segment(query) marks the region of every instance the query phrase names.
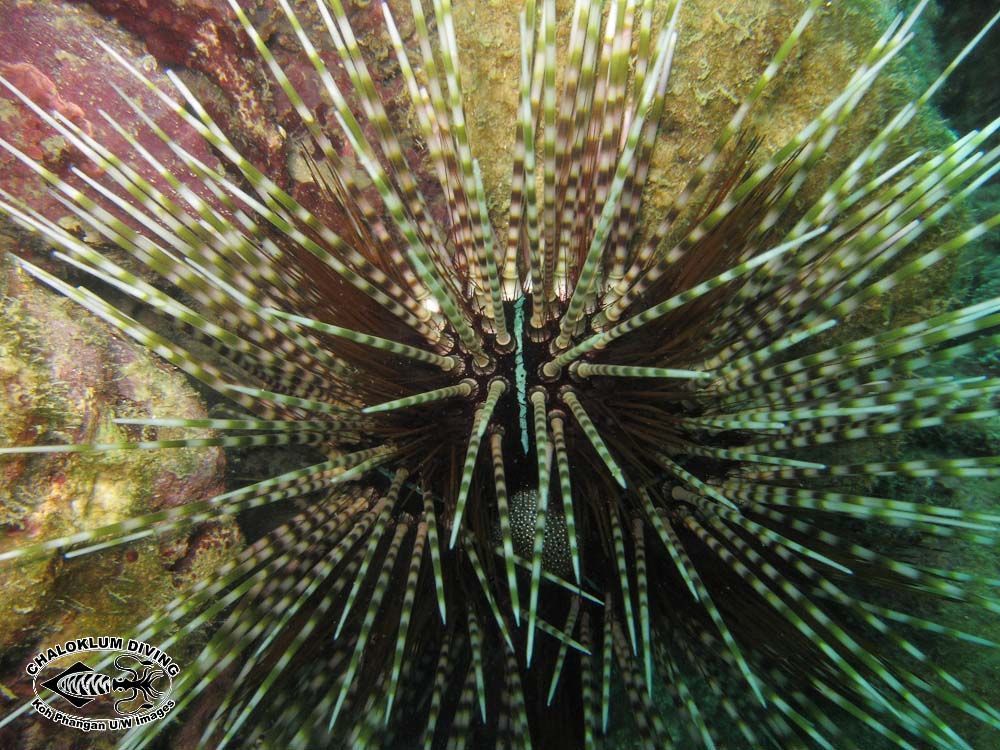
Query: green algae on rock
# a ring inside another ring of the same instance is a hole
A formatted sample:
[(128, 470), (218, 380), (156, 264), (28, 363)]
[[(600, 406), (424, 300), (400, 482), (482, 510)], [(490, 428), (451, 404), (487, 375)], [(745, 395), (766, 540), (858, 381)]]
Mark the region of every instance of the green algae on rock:
[[(0, 266), (0, 435), (5, 445), (40, 445), (59, 441), (110, 443), (138, 438), (140, 430), (114, 424), (113, 418), (148, 417), (168, 409), (194, 419), (205, 414), (190, 386), (142, 350), (32, 280), (6, 257)], [(49, 643), (100, 633), (128, 634), (140, 620), (233, 557), (242, 540), (233, 520), (220, 520), (200, 527), (150, 538), (108, 552), (66, 561), (45, 555), (0, 575), (0, 652), (4, 666), (0, 680), (21, 694), (23, 671), (19, 658)], [(26, 454), (0, 457), (0, 553), (40, 539), (77, 533), (219, 493), (222, 487), (224, 460), (221, 451), (188, 449), (170, 452), (109, 452), (86, 454)], [(66, 740), (52, 725), (31, 730), (54, 743), (52, 731)], [(8, 732), (7, 739), (33, 746), (22, 733), (17, 741)], [(193, 644), (178, 647), (190, 653)]]

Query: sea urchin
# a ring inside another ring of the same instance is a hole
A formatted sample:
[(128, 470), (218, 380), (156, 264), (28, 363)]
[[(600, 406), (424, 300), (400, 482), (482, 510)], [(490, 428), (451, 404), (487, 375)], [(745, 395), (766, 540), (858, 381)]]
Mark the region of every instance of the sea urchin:
[[(88, 231), (144, 265), (144, 276), (1, 190), (0, 209), (53, 244), (60, 259), (101, 282), (102, 297), (21, 259), (24, 269), (238, 406), (231, 418), (117, 420), (146, 432), (167, 427), (212, 432), (188, 439), (2, 449), (4, 453), (299, 445), (324, 454), (311, 465), (207, 499), (2, 553), (9, 564), (56, 553), (77, 555), (271, 503), (294, 507), (296, 515), (244, 550), (239, 559), (138, 626), (137, 637), (171, 644), (209, 621), (219, 621), (205, 648), (178, 680), (174, 714), (122, 737), (122, 748), (148, 747), (215, 680), (230, 686), (202, 715), (205, 746), (346, 747), (593, 747), (608, 730), (613, 688), (622, 687), (644, 747), (848, 747), (867, 734), (904, 747), (971, 747), (940, 713), (951, 710), (998, 728), (1000, 713), (933, 662), (920, 645), (928, 632), (994, 647), (995, 643), (895, 608), (877, 590), (891, 587), (998, 613), (1000, 602), (978, 590), (982, 577), (893, 556), (858, 528), (881, 523), (927, 536), (995, 544), (1000, 517), (928, 503), (862, 494), (879, 479), (997, 476), (999, 456), (886, 460), (873, 454), (903, 432), (993, 418), (1000, 379), (956, 373), (956, 361), (995, 348), (1000, 337), (1000, 300), (990, 300), (863, 336), (852, 323), (863, 308), (995, 228), (1000, 215), (956, 232), (956, 208), (997, 171), (996, 121), (941, 150), (885, 164), (884, 154), (988, 27), (921, 96), (898, 110), (806, 206), (800, 191), (876, 80), (907, 43), (925, 2), (891, 24), (824, 110), (776, 152), (763, 156), (747, 120), (822, 3), (813, 1), (667, 210), (648, 218), (642, 202), (679, 33), (680, 0), (575, 2), (563, 68), (557, 71), (555, 2), (528, 0), (521, 16), (521, 78), (509, 215), (504, 233), (495, 232), (467, 129), (450, 0), (412, 3), (415, 49), (404, 44), (388, 5), (380, 6), (422, 148), (404, 149), (340, 0), (320, 0), (309, 12), (277, 0), (323, 95), (323, 111), (310, 108), (237, 0), (231, 9), (301, 121), (301, 157), (318, 189), (312, 206), (296, 199), (239, 150), (180, 79), (168, 95), (111, 48), (105, 49), (209, 145), (225, 166), (215, 171), (170, 137), (134, 102), (135, 118), (162, 138), (188, 172), (175, 174), (121, 126), (130, 153), (114, 153), (60, 113), (43, 110), (3, 77), (0, 83), (98, 168), (66, 182), (4, 140), (0, 146), (42, 176)], [(108, 301), (132, 296), (173, 325), (153, 328)]]

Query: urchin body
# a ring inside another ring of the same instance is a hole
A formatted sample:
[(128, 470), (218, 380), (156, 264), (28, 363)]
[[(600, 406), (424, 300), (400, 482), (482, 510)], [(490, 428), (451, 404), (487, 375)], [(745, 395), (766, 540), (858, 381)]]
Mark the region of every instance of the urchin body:
[[(1000, 223), (995, 216), (925, 250), (917, 243), (993, 173), (998, 155), (987, 147), (996, 122), (939, 153), (883, 165), (878, 159), (945, 79), (898, 112), (808, 207), (794, 199), (863, 96), (906, 43), (918, 12), (894, 22), (825, 110), (775, 153), (760, 157), (745, 119), (794, 48), (820, 3), (814, 1), (649, 235), (639, 231), (642, 199), (677, 44), (679, 2), (655, 28), (652, 3), (575, 4), (562, 89), (556, 87), (555, 2), (529, 3), (522, 16), (521, 80), (509, 217), (504, 237), (491, 226), (481, 174), (466, 131), (450, 5), (436, 1), (431, 19), (414, 3), (415, 50), (405, 47), (387, 5), (383, 18), (448, 219), (439, 223), (388, 118), (343, 7), (335, 1), (316, 5), (330, 48), (322, 55), (290, 4), (281, 1), (282, 17), (311, 63), (337, 126), (337, 144), (299, 94), (239, 3), (231, 9), (302, 121), (305, 159), (323, 204), (347, 216), (338, 234), (241, 154), (176, 75), (178, 99), (155, 94), (225, 161), (226, 171), (213, 171), (161, 132), (188, 171), (178, 176), (150, 157), (124, 129), (129, 155), (112, 153), (67, 120), (35, 107), (36, 114), (103, 170), (102, 181), (63, 182), (8, 143), (3, 148), (39, 172), (90, 229), (139, 259), (182, 295), (149, 284), (48, 219), (4, 195), (0, 208), (53, 243), (66, 261), (155, 309), (216, 350), (219, 362), (203, 360), (94, 295), (24, 261), (25, 269), (232, 401), (233, 418), (118, 420), (139, 426), (218, 430), (218, 434), (175, 441), (4, 449), (20, 452), (308, 445), (326, 454), (312, 465), (165, 513), (14, 550), (8, 559), (87, 549), (269, 503), (293, 503), (299, 514), (140, 629), (145, 641), (225, 615), (199, 660), (180, 678), (178, 715), (198, 698), (200, 686), (235, 675), (231, 692), (209, 708), (202, 740), (221, 745), (260, 739), (294, 746), (591, 747), (608, 731), (613, 686), (623, 686), (642, 743), (715, 745), (719, 722), (752, 746), (852, 741), (838, 721), (905, 746), (967, 747), (930, 704), (939, 701), (996, 727), (998, 712), (939, 670), (932, 685), (914, 670), (927, 660), (910, 635), (942, 627), (848, 593), (857, 577), (997, 611), (998, 602), (961, 585), (966, 576), (896, 559), (849, 535), (856, 519), (991, 542), (998, 531), (996, 516), (862, 494), (855, 488), (872, 477), (995, 477), (996, 456), (887, 461), (824, 458), (824, 447), (995, 417), (996, 379), (941, 373), (959, 359), (996, 346), (1000, 304), (993, 300), (860, 338), (827, 335), (872, 301), (958, 251)], [(707, 685), (719, 710), (705, 720), (695, 679)], [(123, 746), (147, 747), (161, 727), (130, 732)], [(353, 87), (343, 91), (327, 67), (334, 51)], [(663, 703), (675, 707), (684, 721), (663, 721)], [(158, 173), (152, 180), (128, 166), (131, 159)]]

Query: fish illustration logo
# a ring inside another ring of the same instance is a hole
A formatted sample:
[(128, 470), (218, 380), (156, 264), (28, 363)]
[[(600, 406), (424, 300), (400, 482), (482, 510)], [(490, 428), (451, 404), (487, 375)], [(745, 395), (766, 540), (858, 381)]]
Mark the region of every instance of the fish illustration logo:
[[(120, 672), (132, 675), (125, 678), (115, 678), (96, 671), (79, 661), (52, 678), (41, 683), (42, 686), (59, 695), (77, 708), (81, 708), (95, 699), (116, 692), (130, 691), (128, 695), (115, 701), (114, 710), (121, 715), (134, 714), (153, 707), (163, 692), (153, 687), (153, 681), (166, 676), (166, 672), (148, 660), (139, 660), (129, 654), (121, 654), (114, 660), (114, 666)], [(135, 702), (140, 695), (144, 698), (140, 705), (131, 710), (121, 707)], [(124, 661), (129, 659), (136, 660), (140, 666), (137, 670), (124, 665)]]
[[(57, 723), (89, 731), (126, 729), (163, 718), (177, 704), (168, 697), (180, 668), (167, 654), (154, 646), (140, 641), (107, 636), (98, 638), (83, 638), (65, 642), (39, 652), (27, 665), (26, 672), (32, 678), (36, 699), (31, 705), (40, 714)], [(65, 712), (59, 709), (63, 700), (72, 707), (73, 712)]]

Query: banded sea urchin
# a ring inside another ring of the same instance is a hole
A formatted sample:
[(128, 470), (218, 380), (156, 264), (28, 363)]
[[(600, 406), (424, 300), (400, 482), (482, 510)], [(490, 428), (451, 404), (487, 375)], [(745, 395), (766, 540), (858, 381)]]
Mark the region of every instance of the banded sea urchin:
[[(320, 192), (316, 207), (299, 202), (239, 151), (177, 75), (175, 100), (112, 49), (106, 49), (225, 160), (225, 172), (209, 169), (135, 106), (135, 116), (162, 137), (190, 172), (172, 173), (123, 128), (131, 153), (113, 153), (64, 116), (40, 108), (2, 77), (0, 83), (102, 171), (100, 181), (78, 170), (79, 188), (48, 171), (5, 140), (0, 146), (40, 174), (90, 231), (137, 259), (158, 278), (153, 284), (3, 191), (0, 209), (45, 237), (68, 264), (154, 309), (182, 331), (173, 338), (25, 260), (20, 266), (243, 409), (231, 418), (118, 420), (141, 427), (216, 431), (212, 436), (118, 444), (4, 448), (3, 453), (301, 445), (326, 453), (317, 463), (206, 500), (2, 553), (10, 563), (60, 553), (80, 554), (263, 505), (293, 504), (298, 514), (246, 549), (237, 561), (139, 626), (137, 638), (170, 643), (217, 617), (222, 622), (177, 684), (179, 709), (163, 722), (127, 733), (121, 747), (146, 748), (214, 680), (232, 680), (230, 692), (208, 710), (201, 737), (213, 746), (592, 747), (609, 728), (612, 686), (621, 683), (644, 746), (849, 747), (864, 733), (907, 747), (971, 747), (940, 713), (952, 710), (998, 728), (1000, 713), (930, 660), (919, 645), (927, 632), (994, 647), (988, 640), (894, 608), (876, 590), (889, 586), (997, 613), (1000, 602), (976, 588), (985, 578), (897, 557), (868, 545), (856, 521), (995, 545), (998, 516), (861, 492), (871, 478), (994, 477), (1000, 456), (869, 461), (859, 443), (880, 450), (899, 433), (994, 418), (998, 378), (952, 374), (958, 359), (993, 349), (1000, 339), (1000, 300), (990, 300), (868, 335), (832, 335), (867, 305), (995, 228), (1000, 214), (922, 246), (997, 169), (996, 121), (938, 152), (885, 163), (885, 152), (994, 21), (920, 97), (900, 109), (808, 206), (795, 200), (866, 92), (907, 43), (925, 3), (892, 23), (823, 112), (772, 155), (760, 157), (746, 119), (822, 4), (814, 0), (648, 238), (638, 231), (642, 199), (677, 42), (681, 2), (668, 1), (660, 24), (652, 1), (575, 2), (561, 88), (557, 86), (555, 0), (528, 1), (521, 17), (521, 83), (509, 218), (503, 236), (490, 225), (481, 171), (467, 136), (450, 2), (411, 5), (418, 50), (407, 50), (387, 4), (381, 7), (432, 174), (424, 175), (401, 145), (340, 1), (316, 2), (321, 28), (351, 83), (347, 91), (288, 0), (278, 4), (321, 84), (329, 117), (309, 108), (238, 2), (231, 9), (303, 122), (303, 158)], [(322, 217), (336, 211), (343, 219), (336, 232)]]

